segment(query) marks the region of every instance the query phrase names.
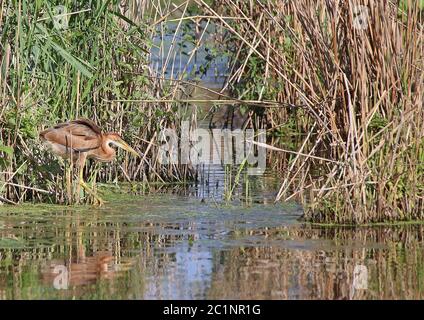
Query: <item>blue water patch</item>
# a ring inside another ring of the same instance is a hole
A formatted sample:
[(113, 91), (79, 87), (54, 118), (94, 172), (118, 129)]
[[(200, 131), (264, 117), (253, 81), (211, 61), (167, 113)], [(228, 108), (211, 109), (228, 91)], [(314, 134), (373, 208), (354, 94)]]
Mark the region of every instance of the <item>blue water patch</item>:
[(216, 25), (212, 24), (206, 25), (205, 21), (196, 25), (194, 22), (186, 21), (178, 28), (178, 23), (167, 23), (163, 31), (159, 25), (157, 29), (157, 34), (153, 39), (153, 44), (150, 55), (150, 65), (158, 77), (163, 77), (167, 79), (181, 79), (189, 81), (198, 80), (204, 84), (210, 84), (216, 87), (222, 87), (229, 73), (229, 57), (228, 52), (222, 42), (216, 39), (221, 38), (222, 33)]

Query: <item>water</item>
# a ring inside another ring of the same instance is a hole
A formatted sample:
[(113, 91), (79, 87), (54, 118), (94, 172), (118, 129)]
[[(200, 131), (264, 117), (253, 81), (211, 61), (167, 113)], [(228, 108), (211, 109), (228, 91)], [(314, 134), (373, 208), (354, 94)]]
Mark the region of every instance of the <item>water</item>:
[(166, 30), (162, 30), (159, 26), (157, 34), (153, 39), (153, 45), (150, 56), (150, 66), (155, 72), (158, 77), (169, 79), (178, 79), (191, 81), (195, 80), (209, 88), (221, 89), (229, 73), (229, 60), (228, 51), (220, 45), (218, 38), (222, 38), (222, 30), (217, 26), (213, 24), (208, 24), (204, 21), (198, 24), (191, 22), (184, 22), (178, 29), (178, 23), (167, 23), (165, 26)]
[(423, 225), (408, 225), (393, 227), (345, 228), (316, 227), (297, 221), (303, 210), (296, 204), (274, 204), (271, 199), (275, 193), (273, 180), (269, 175), (252, 182), (249, 193), (255, 195), (247, 198), (242, 187), (236, 190), (233, 201), (227, 202), (215, 197), (214, 190), (206, 191), (198, 187), (172, 187), (150, 195), (119, 194), (103, 208), (30, 207), (1, 209), (0, 218), (0, 299), (274, 299), (422, 299), (423, 295)]
[[(157, 34), (153, 39), (153, 46), (150, 53), (150, 67), (155, 77), (171, 80), (178, 80), (172, 84), (179, 83), (185, 87), (185, 91), (191, 100), (204, 100), (191, 104), (192, 112), (196, 111), (198, 115), (198, 125), (202, 128), (230, 128), (234, 129), (241, 128), (247, 119), (247, 113), (242, 113), (239, 108), (232, 105), (221, 105), (211, 112), (214, 108), (214, 104), (206, 100), (218, 100), (224, 98), (215, 92), (228, 95), (226, 82), (231, 70), (229, 51), (225, 39), (225, 29), (213, 23), (208, 23), (204, 21), (197, 23), (184, 21), (179, 28), (177, 22), (170, 22), (162, 26), (157, 27)], [(186, 82), (180, 83), (180, 79)], [(194, 86), (187, 83), (194, 83)]]
[[(262, 176), (252, 177), (236, 189), (229, 201), (225, 201), (231, 186), (226, 185), (224, 173), (221, 166), (202, 168), (200, 185), (159, 187), (159, 191), (145, 195), (139, 195), (121, 192), (103, 208), (79, 207), (54, 207), (32, 206), (0, 208), (0, 299), (266, 299), (422, 299), (424, 295), (424, 225), (381, 226), (356, 228), (322, 227), (301, 223), (298, 219), (302, 214), (302, 208), (296, 204), (273, 203), (282, 179), (271, 172)], [(193, 40), (187, 41), (179, 33), (177, 44), (170, 55), (172, 63), (166, 62), (175, 23), (163, 39), (153, 39), (162, 49), (152, 50), (152, 65), (160, 77), (178, 79), (184, 67), (188, 73), (186, 79), (196, 79), (209, 88), (221, 88), (228, 73), (228, 62), (225, 55), (208, 56), (213, 48), (202, 46), (197, 55), (188, 63), (187, 53), (193, 49)], [(224, 127), (228, 106), (211, 121), (215, 127)], [(204, 91), (194, 92), (195, 98), (216, 99)], [(213, 44), (214, 29), (210, 25), (206, 39)], [(203, 31), (201, 27), (184, 29), (192, 35)], [(203, 60), (208, 60), (208, 70), (199, 69)]]

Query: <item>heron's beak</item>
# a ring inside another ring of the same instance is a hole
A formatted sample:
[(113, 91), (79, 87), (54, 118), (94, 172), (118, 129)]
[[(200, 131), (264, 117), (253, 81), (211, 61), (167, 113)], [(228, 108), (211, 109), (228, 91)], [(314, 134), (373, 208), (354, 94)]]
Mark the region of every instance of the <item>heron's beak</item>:
[(124, 141), (122, 139), (120, 140), (119, 140), (117, 144), (118, 144), (118, 146), (131, 153), (138, 157), (140, 156), (137, 151), (136, 151)]

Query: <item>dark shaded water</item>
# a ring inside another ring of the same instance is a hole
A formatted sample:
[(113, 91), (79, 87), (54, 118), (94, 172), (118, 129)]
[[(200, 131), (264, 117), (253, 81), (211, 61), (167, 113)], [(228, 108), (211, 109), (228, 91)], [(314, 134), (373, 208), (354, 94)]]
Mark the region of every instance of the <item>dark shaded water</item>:
[(230, 203), (214, 196), (215, 192), (192, 187), (185, 189), (176, 187), (151, 195), (137, 195), (121, 194), (104, 208), (45, 208), (36, 206), (24, 208), (2, 208), (0, 215), (0, 299), (257, 299), (387, 299), (423, 298), (424, 282), (423, 225), (408, 225), (396, 227), (351, 228), (313, 227), (296, 221), (303, 211), (296, 205), (273, 204), (273, 178), (256, 176), (248, 188), (253, 196), (247, 196), (244, 187), (239, 188)]

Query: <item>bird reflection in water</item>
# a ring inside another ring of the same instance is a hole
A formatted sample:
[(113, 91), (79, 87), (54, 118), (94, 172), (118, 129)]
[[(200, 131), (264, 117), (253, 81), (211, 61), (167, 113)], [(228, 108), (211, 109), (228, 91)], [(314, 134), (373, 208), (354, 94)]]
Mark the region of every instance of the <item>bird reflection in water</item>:
[(101, 280), (106, 279), (111, 280), (123, 274), (123, 272), (131, 268), (131, 262), (116, 264), (112, 253), (107, 251), (100, 251), (91, 256), (79, 256), (75, 261), (71, 262), (64, 260), (52, 260), (42, 268), (42, 281), (49, 286), (52, 285), (57, 289), (66, 289), (78, 286), (93, 284)]

